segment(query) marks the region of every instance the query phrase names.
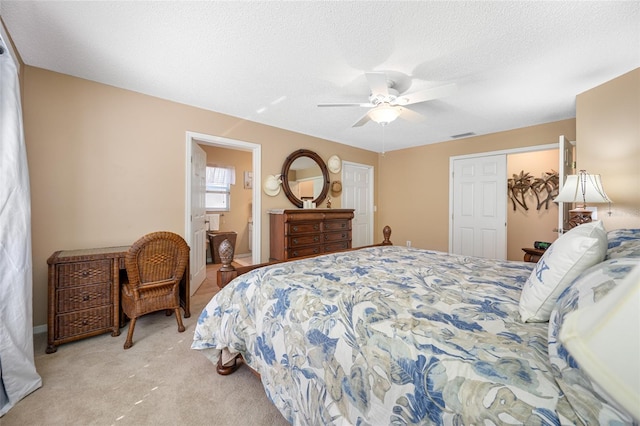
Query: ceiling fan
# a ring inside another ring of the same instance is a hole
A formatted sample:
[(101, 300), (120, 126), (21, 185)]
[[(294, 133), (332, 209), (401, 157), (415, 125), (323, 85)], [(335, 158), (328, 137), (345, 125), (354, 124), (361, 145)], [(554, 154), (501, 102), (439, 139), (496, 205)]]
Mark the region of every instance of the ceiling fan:
[(358, 127), (364, 125), (370, 120), (385, 126), (399, 117), (412, 122), (419, 122), (425, 117), (405, 106), (432, 100), (446, 96), (453, 92), (456, 88), (456, 84), (449, 84), (402, 95), (396, 88), (396, 83), (388, 77), (386, 72), (365, 72), (371, 91), (368, 102), (360, 103), (328, 103), (318, 104), (318, 107), (363, 107), (371, 109), (351, 127)]

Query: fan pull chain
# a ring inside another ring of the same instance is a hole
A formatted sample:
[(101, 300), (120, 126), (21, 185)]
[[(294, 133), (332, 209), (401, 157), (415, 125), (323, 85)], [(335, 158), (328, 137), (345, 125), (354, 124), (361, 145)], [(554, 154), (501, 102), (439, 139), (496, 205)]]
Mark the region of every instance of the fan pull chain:
[(389, 123), (381, 123), (382, 129), (383, 129), (382, 138), (382, 157), (386, 156), (385, 155), (385, 131), (386, 125)]

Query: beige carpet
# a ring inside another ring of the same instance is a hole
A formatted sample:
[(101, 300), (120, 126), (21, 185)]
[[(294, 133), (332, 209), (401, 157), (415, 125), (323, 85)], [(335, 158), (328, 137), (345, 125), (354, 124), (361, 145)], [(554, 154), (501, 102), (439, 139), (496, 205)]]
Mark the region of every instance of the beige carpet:
[(43, 380), (43, 386), (21, 401), (0, 419), (1, 426), (26, 425), (236, 425), (284, 425), (288, 424), (266, 396), (260, 380), (245, 366), (230, 376), (222, 377), (215, 372), (215, 366), (197, 351), (190, 349), (195, 324), (202, 309), (215, 292), (215, 266), (209, 265), (207, 279), (191, 300), (191, 318), (184, 319), (185, 333), (178, 333), (175, 316), (166, 317), (163, 312), (150, 314), (138, 320), (133, 338), (134, 344), (130, 350), (122, 350), (129, 325), (121, 329), (121, 335), (117, 337), (106, 334), (59, 346), (55, 354), (45, 354), (46, 334), (35, 335), (35, 357), (36, 367)]

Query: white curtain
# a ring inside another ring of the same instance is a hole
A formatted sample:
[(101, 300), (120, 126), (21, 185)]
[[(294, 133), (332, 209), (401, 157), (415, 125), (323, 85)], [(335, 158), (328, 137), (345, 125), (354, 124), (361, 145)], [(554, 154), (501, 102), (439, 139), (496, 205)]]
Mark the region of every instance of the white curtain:
[(4, 40), (0, 34), (0, 415), (1, 417), (21, 399), (41, 386), (41, 379), (36, 371), (34, 362), (32, 312), (32, 268), (30, 196), (28, 168), (22, 123), (21, 104), (17, 68)]
[(207, 166), (206, 171), (206, 182), (207, 186), (218, 187), (227, 187), (232, 184), (236, 184), (235, 166)]

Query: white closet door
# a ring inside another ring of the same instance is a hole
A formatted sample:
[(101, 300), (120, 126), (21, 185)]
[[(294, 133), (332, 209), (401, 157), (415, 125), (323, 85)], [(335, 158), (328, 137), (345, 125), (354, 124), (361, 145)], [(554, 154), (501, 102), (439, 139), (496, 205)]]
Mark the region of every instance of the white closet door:
[(453, 162), (453, 206), (452, 217), (453, 225), (452, 253), (479, 257), (499, 259), (506, 259), (506, 196), (507, 187), (506, 166), (506, 154), (502, 154), (462, 159), (458, 159)]

